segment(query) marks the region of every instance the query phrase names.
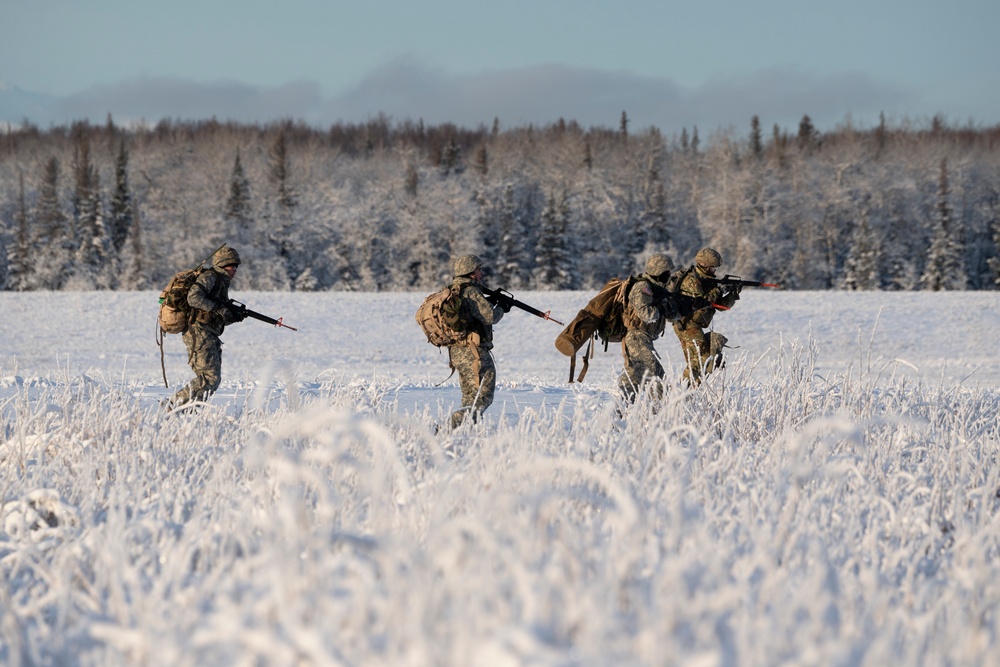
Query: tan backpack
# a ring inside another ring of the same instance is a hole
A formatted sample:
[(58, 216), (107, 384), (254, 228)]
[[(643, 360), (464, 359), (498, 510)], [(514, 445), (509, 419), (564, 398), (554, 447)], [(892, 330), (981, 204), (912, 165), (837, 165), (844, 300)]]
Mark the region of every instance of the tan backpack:
[(161, 292), (159, 298), (160, 305), (158, 319), (160, 330), (167, 334), (181, 334), (185, 332), (191, 322), (193, 314), (187, 300), (189, 290), (200, 275), (206, 270), (202, 266), (192, 270), (186, 270), (176, 273)]
[(426, 297), (416, 313), (415, 319), (427, 338), (428, 342), (437, 347), (446, 347), (456, 344), (465, 340), (469, 333), (467, 325), (461, 313), (462, 300), (460, 292), (449, 286)]
[(627, 279), (611, 278), (559, 335), (555, 342), (556, 348), (563, 354), (571, 358), (570, 367), (569, 382), (573, 383), (576, 361), (576, 354), (584, 345), (588, 345), (583, 357), (583, 367), (576, 381), (582, 382), (588, 369), (590, 359), (594, 353), (593, 340), (600, 337), (606, 350), (609, 343), (617, 343), (622, 341), (627, 331), (623, 319), (628, 293), (636, 279), (631, 276)]

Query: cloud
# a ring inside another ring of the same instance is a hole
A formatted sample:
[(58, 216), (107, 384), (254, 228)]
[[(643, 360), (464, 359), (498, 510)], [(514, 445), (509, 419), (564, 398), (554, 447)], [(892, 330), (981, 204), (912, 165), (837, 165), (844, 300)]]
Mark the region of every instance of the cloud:
[[(174, 78), (138, 78), (114, 84), (94, 86), (79, 93), (50, 102), (47, 118), (34, 107), (29, 117), (38, 124), (65, 123), (85, 118), (100, 124), (110, 112), (117, 123), (144, 121), (151, 124), (163, 119), (265, 122), (290, 118), (319, 126), (338, 122), (361, 123), (382, 113), (397, 121), (423, 119), (428, 125), (448, 122), (467, 127), (490, 124), (498, 117), (503, 127), (551, 123), (561, 118), (590, 126), (617, 128), (622, 111), (628, 113), (633, 131), (655, 125), (668, 134), (696, 124), (703, 133), (727, 126), (748, 127), (752, 115), (758, 115), (766, 129), (773, 123), (792, 130), (807, 113), (819, 129), (831, 129), (850, 115), (861, 124), (874, 124), (880, 111), (898, 115), (921, 113), (919, 96), (903, 87), (891, 85), (859, 73), (820, 75), (793, 68), (773, 68), (713, 81), (688, 89), (668, 78), (641, 76), (625, 71), (606, 71), (555, 64), (457, 75), (426, 66), (414, 58), (399, 58), (377, 68), (351, 89), (324, 99), (318, 83), (300, 81), (274, 87), (258, 87), (232, 81), (198, 82)], [(1, 121), (19, 122), (25, 116), (0, 103)]]
[(560, 118), (579, 121), (584, 126), (601, 125), (616, 127), (623, 109), (632, 115), (635, 108), (667, 109), (676, 104), (683, 94), (672, 81), (661, 79), (644, 79), (622, 72), (607, 72), (551, 64), (512, 70), (490, 71), (469, 75), (448, 75), (402, 59), (381, 68), (370, 75), (355, 88), (331, 99), (327, 106), (325, 116), (358, 118), (377, 110), (399, 120), (423, 118), (428, 123), (453, 122), (465, 126), (489, 125), (496, 116), (507, 127), (530, 123), (549, 124)]
[(687, 90), (669, 79), (551, 64), (519, 69), (452, 76), (400, 59), (375, 71), (353, 89), (328, 101), (323, 116), (359, 119), (380, 111), (398, 120), (422, 118), (428, 123), (453, 122), (462, 125), (488, 124), (497, 116), (507, 127), (531, 122), (545, 124), (563, 118), (588, 126), (617, 127), (622, 111), (627, 113), (634, 129), (654, 125), (668, 132), (695, 125), (708, 130), (731, 125), (746, 127), (755, 113), (764, 122), (793, 127), (807, 113), (817, 125), (831, 127), (851, 116), (876, 118), (881, 110), (900, 109), (918, 102), (917, 96), (901, 87), (886, 84), (856, 73), (821, 76), (790, 68), (776, 68), (707, 83)]
[(66, 120), (86, 118), (94, 122), (102, 122), (109, 112), (118, 123), (126, 124), (142, 120), (153, 123), (165, 118), (189, 120), (206, 120), (212, 118), (222, 121), (254, 122), (288, 118), (318, 121), (322, 100), (318, 84), (311, 82), (295, 82), (275, 87), (256, 87), (234, 81), (198, 82), (174, 78), (158, 77), (132, 79), (117, 84), (93, 86), (79, 93), (61, 99), (53, 110), (54, 117)]

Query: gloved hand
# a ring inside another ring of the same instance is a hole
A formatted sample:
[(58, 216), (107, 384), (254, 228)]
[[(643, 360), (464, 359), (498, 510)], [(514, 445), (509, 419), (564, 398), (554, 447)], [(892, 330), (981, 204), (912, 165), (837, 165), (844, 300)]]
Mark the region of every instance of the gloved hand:
[(681, 314), (680, 309), (674, 301), (670, 300), (661, 300), (658, 305), (658, 310), (663, 318), (671, 322), (675, 321), (681, 318)]
[(509, 313), (512, 307), (511, 303), (507, 301), (501, 301), (499, 304), (504, 313)]
[(246, 317), (245, 310), (236, 308), (229, 306), (219, 306), (214, 312), (220, 316), (224, 324), (229, 324), (243, 321)]

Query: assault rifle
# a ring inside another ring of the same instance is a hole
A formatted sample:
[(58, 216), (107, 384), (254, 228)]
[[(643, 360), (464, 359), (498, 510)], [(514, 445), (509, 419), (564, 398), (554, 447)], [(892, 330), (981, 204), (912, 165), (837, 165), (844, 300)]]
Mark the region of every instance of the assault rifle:
[(541, 311), (529, 305), (515, 299), (511, 293), (501, 288), (491, 289), (484, 286), (479, 286), (488, 301), (495, 306), (500, 305), (505, 311), (509, 311), (511, 307), (516, 307), (524, 311), (543, 319), (552, 321), (562, 326), (564, 324), (550, 316), (550, 311)]
[(229, 300), (229, 305), (232, 309), (244, 317), (248, 317), (259, 320), (277, 327), (289, 328), (290, 330), (297, 331), (297, 328), (284, 324), (281, 317), (275, 319), (252, 310), (248, 309), (244, 303), (233, 300)]
[(729, 287), (758, 287), (779, 288), (779, 284), (767, 283), (756, 281), (743, 280), (738, 276), (728, 274), (721, 278), (699, 277), (702, 282), (712, 287), (718, 286)]
[(718, 308), (719, 306), (710, 302), (706, 299), (702, 297), (694, 297), (678, 292), (674, 292), (650, 282), (646, 282), (653, 294), (654, 299), (660, 302), (672, 303), (678, 314), (683, 317), (690, 317), (696, 311), (710, 306)]

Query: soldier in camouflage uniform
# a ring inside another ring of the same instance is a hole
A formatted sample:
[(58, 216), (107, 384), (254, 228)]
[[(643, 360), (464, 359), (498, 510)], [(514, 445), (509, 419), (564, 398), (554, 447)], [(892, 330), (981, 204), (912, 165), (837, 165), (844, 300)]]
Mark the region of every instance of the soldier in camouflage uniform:
[(495, 306), (490, 303), (479, 288), (482, 277), (482, 261), (474, 255), (463, 255), (454, 260), (452, 289), (461, 295), (460, 319), (465, 322), (470, 332), (463, 341), (449, 347), (449, 362), (458, 373), (462, 395), (462, 408), (451, 415), (451, 428), (459, 427), (467, 417), (474, 421), (493, 403), (496, 380), (496, 371), (491, 353), (493, 337), (492, 326), (501, 320), (506, 310), (499, 305)]
[(650, 383), (650, 388), (656, 398), (662, 398), (664, 370), (656, 354), (653, 343), (664, 331), (667, 322), (677, 318), (679, 311), (676, 301), (666, 294), (668, 281), (675, 266), (668, 255), (658, 254), (650, 257), (646, 263), (645, 272), (639, 276), (628, 293), (623, 319), (627, 332), (623, 340), (624, 371), (619, 379), (619, 387), (626, 402), (633, 402), (643, 381)]
[(213, 255), (211, 268), (201, 273), (188, 291), (188, 303), (192, 309), (193, 319), (182, 336), (188, 352), (188, 362), (196, 376), (191, 382), (176, 393), (170, 403), (171, 408), (193, 401), (203, 401), (216, 391), (221, 383), (222, 343), (220, 337), (226, 325), (242, 321), (246, 316), (229, 306), (229, 286), (240, 264), (240, 257), (236, 250), (224, 245)]
[[(689, 386), (700, 384), (703, 376), (722, 366), (722, 351), (727, 340), (723, 335), (712, 332), (706, 334), (704, 330), (710, 327), (715, 311), (714, 305), (708, 305), (674, 322), (674, 330), (681, 344), (683, 354), (687, 362), (683, 377)], [(707, 246), (697, 252), (694, 265), (681, 274), (678, 290), (681, 294), (706, 300), (711, 304), (716, 304), (730, 309), (739, 298), (739, 287), (725, 291), (719, 286), (708, 289), (702, 279), (715, 277), (717, 268), (724, 262), (719, 252)]]

